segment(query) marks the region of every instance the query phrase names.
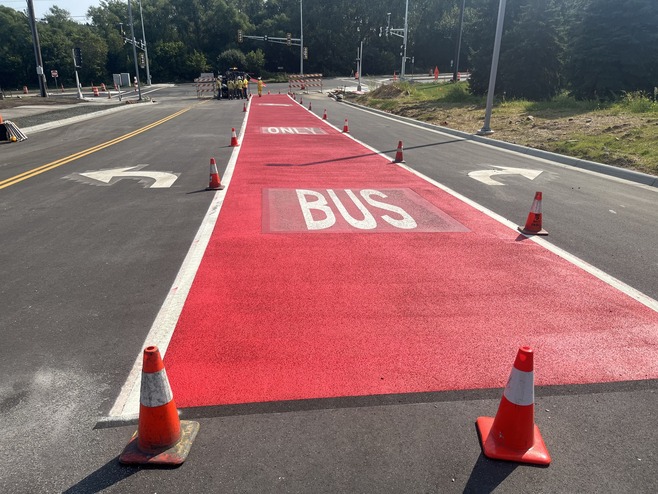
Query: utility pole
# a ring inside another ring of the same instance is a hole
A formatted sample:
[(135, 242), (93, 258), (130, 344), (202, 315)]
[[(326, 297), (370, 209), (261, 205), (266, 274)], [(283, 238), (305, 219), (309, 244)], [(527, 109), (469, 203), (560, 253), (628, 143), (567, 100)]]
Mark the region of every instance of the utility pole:
[(458, 40), (456, 44), (455, 59), (453, 73), (453, 82), (457, 82), (458, 75), (459, 69), (459, 65), (460, 51), (462, 39), (463, 25), (465, 5), (466, 0), (462, 0), (459, 25)]
[(38, 32), (36, 24), (33, 2), (33, 0), (27, 0), (28, 12), (28, 16), (33, 38), (33, 42), (36, 62), (36, 71), (39, 79), (40, 93), (41, 97), (47, 97), (45, 75), (43, 69), (43, 64), (40, 44)]
[(131, 30), (131, 34), (133, 50), (135, 70), (137, 82), (138, 90), (138, 100), (141, 101), (142, 99), (141, 88), (141, 84), (139, 78), (139, 70), (137, 56), (136, 46), (136, 42), (134, 30), (133, 17), (132, 13), (131, 0), (128, 0), (128, 7), (129, 19)]
[(405, 71), (407, 56), (408, 29), (408, 16), (409, 0), (406, 0), (405, 14), (404, 29), (404, 34), (403, 43), (404, 47), (403, 54), (401, 70), (401, 78), (405, 78)]
[(145, 58), (146, 71), (147, 81), (147, 86), (151, 86), (151, 79), (149, 65), (149, 61), (145, 33), (143, 16), (142, 7), (142, 0), (139, 0), (140, 16), (141, 20), (142, 32), (143, 38), (142, 39)]

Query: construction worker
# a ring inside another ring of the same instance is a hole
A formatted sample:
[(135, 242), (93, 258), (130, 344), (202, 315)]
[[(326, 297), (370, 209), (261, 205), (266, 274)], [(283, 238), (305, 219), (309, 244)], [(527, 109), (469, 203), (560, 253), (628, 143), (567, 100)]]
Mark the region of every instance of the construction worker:
[(242, 82), (242, 87), (243, 97), (246, 99), (248, 99), (248, 83), (249, 83), (247, 75), (245, 73), (245, 76)]
[(238, 76), (236, 81), (235, 88), (236, 94), (236, 98), (242, 99), (242, 93), (243, 95), (242, 87), (243, 89), (242, 77)]
[(231, 78), (229, 78), (227, 82), (228, 94), (228, 99), (232, 100), (234, 96), (234, 90), (235, 84), (233, 79)]
[(262, 95), (263, 86), (263, 82), (261, 77), (259, 77), (257, 82), (257, 86), (258, 96), (261, 97)]

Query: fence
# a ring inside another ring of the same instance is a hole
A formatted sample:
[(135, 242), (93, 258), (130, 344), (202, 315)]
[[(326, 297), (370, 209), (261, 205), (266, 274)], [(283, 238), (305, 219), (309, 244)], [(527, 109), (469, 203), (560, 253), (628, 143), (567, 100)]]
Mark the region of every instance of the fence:
[(323, 92), (323, 86), (322, 82), (323, 74), (305, 74), (303, 75), (289, 75), (289, 90), (293, 90), (293, 88), (298, 88), (308, 93), (308, 87), (319, 87), (321, 92)]

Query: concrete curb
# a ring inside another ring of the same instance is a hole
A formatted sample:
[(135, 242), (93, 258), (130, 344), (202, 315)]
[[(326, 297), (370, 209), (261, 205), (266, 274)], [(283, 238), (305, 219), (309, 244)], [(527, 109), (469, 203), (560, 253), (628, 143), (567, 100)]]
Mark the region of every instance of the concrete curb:
[(508, 150), (558, 163), (599, 173), (653, 187), (658, 187), (658, 177), (644, 173), (586, 160), (567, 156), (547, 151), (540, 150), (520, 145), (497, 140), (423, 122), (350, 102), (343, 99), (342, 102), (359, 109), (423, 127), (479, 143)]

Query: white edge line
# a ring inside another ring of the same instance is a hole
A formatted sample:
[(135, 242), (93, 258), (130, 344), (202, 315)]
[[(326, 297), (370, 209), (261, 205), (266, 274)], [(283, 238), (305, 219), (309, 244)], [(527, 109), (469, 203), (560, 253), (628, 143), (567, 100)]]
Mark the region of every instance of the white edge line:
[[(526, 235), (526, 237), (556, 255), (585, 271), (651, 309), (658, 312), (658, 301), (648, 296), (636, 289), (587, 262), (540, 237)], [(397, 165), (456, 198), (521, 235), (516, 224), (446, 186), (401, 163), (393, 163), (391, 157), (365, 143), (360, 141), (348, 133), (340, 133), (344, 135), (373, 152), (381, 156), (393, 164)], [(338, 128), (326, 121), (322, 120), (328, 125), (340, 132)], [(320, 120), (322, 118), (309, 111)], [(434, 132), (442, 133), (431, 129), (426, 129)]]
[[(240, 150), (239, 146), (234, 148), (222, 178), (224, 189), (216, 192), (214, 197), (192, 243), (170, 290), (147, 335), (143, 347), (153, 345), (158, 347), (163, 358), (170, 342), (178, 320), (215, 226), (233, 175)], [(128, 377), (107, 417), (99, 421), (117, 424), (133, 422), (139, 411), (139, 400), (141, 371), (143, 355), (140, 349)], [(239, 134), (244, 137), (251, 103), (251, 98)]]

